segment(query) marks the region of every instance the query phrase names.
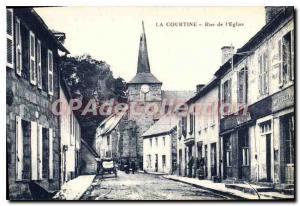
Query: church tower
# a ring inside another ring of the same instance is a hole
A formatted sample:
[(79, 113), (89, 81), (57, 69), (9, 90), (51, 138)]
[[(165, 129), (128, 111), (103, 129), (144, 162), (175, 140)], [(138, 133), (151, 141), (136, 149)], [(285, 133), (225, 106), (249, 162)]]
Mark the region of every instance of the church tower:
[(142, 26), (143, 30), (140, 36), (139, 51), (138, 55), (137, 72), (133, 79), (128, 83), (128, 98), (129, 102), (161, 102), (161, 90), (162, 82), (160, 82), (152, 73), (151, 74), (148, 54), (146, 36), (144, 27), (144, 23), (142, 21)]
[[(140, 169), (142, 169), (143, 161), (143, 141), (142, 134), (151, 127), (158, 118), (158, 115), (153, 115), (153, 112), (147, 112), (146, 109), (149, 108), (155, 110), (152, 106), (156, 107), (156, 109), (160, 110), (162, 99), (162, 93), (161, 89), (162, 83), (151, 73), (148, 54), (146, 37), (144, 25), (144, 22), (142, 22), (142, 32), (140, 36), (139, 48), (138, 57), (137, 68), (137, 72), (131, 81), (128, 82), (128, 102), (130, 107), (128, 115), (128, 119), (135, 122), (136, 126), (136, 136), (137, 140), (136, 147), (136, 151), (138, 164)], [(134, 104), (134, 108), (132, 107)]]

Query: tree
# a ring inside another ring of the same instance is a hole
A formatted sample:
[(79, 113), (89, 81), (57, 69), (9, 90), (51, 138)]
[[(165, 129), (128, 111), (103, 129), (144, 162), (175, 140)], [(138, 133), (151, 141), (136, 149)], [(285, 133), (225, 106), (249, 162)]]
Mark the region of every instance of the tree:
[(82, 138), (90, 145), (94, 144), (93, 143), (96, 129), (105, 116), (97, 115), (82, 115), (82, 112), (86, 103), (92, 100), (96, 101), (99, 106), (105, 101), (113, 99), (118, 102), (127, 102), (126, 91), (126, 82), (120, 77), (114, 79), (113, 74), (110, 69), (110, 65), (103, 61), (99, 61), (93, 58), (87, 54), (83, 54), (85, 55), (74, 57), (68, 57), (62, 61), (62, 77), (66, 82), (70, 90), (72, 98), (82, 99), (83, 104), (82, 108), (75, 112), (81, 126), (82, 130)]

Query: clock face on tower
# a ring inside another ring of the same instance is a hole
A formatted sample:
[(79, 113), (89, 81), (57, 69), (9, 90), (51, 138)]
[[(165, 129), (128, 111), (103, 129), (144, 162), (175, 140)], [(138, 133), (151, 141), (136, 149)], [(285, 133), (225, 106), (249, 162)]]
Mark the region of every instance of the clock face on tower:
[(145, 84), (141, 86), (141, 92), (145, 94), (149, 92), (150, 90), (149, 85)]

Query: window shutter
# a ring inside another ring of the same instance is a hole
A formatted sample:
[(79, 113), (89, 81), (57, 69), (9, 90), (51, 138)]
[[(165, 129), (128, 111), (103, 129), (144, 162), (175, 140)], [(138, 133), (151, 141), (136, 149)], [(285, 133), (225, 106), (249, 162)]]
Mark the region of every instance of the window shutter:
[(38, 138), (37, 131), (38, 133), (37, 123), (32, 121), (31, 124), (31, 180), (37, 180), (38, 178)]
[(16, 180), (18, 181), (22, 180), (23, 166), (23, 137), (22, 122), (21, 117), (17, 116), (16, 117)]
[(37, 51), (36, 49), (37, 53), (37, 84), (39, 89), (42, 89), (42, 71), (41, 64), (42, 66), (41, 59), (41, 41), (39, 40), (37, 40)]
[(283, 78), (282, 67), (283, 63), (282, 65), (282, 42), (281, 38), (278, 42), (278, 63), (279, 65), (278, 70), (278, 74), (279, 86), (282, 86), (283, 82)]
[(265, 91), (264, 89), (265, 93), (263, 94), (268, 94), (269, 92), (269, 69), (270, 71), (269, 66), (268, 55), (266, 52), (264, 55), (264, 61), (265, 69), (264, 67), (265, 77), (265, 81), (264, 85), (265, 87)]
[(231, 82), (232, 82), (230, 78), (228, 81), (228, 97), (229, 103), (232, 103), (232, 87), (230, 86), (232, 86)]
[(43, 150), (43, 140), (42, 129), (42, 125), (38, 124), (37, 136), (38, 138), (38, 152), (37, 157), (38, 155), (37, 159), (38, 163), (38, 179), (41, 180), (42, 178), (42, 170), (43, 168), (42, 169), (43, 162), (42, 164), (43, 160), (42, 158)]
[(258, 67), (259, 71), (259, 81), (258, 85), (259, 89), (259, 94), (261, 97), (262, 93), (262, 55), (259, 55), (258, 59), (259, 57), (258, 61), (259, 65), (258, 63), (259, 69)]
[(29, 42), (30, 48), (29, 52), (30, 54), (30, 83), (34, 85), (36, 85), (36, 51), (35, 38), (35, 34), (31, 31), (30, 30), (29, 40), (30, 44)]
[(6, 66), (9, 68), (13, 68), (14, 57), (13, 54), (14, 49), (13, 48), (13, 31), (14, 33), (13, 24), (13, 10), (11, 9), (6, 9), (6, 17), (7, 25), (6, 23), (7, 28), (6, 32), (7, 48), (7, 61)]
[(294, 63), (294, 46), (295, 48), (294, 41), (294, 28), (291, 32), (291, 77), (290, 75), (291, 80), (294, 80), (294, 68), (295, 70)]
[(221, 92), (222, 90), (221, 95), (221, 103), (224, 103), (225, 99), (225, 95), (224, 88), (225, 90), (224, 82), (221, 86)]
[(49, 179), (53, 179), (53, 129), (51, 128), (49, 128)]
[(22, 66), (22, 49), (21, 32), (20, 21), (17, 17), (16, 19), (15, 32), (16, 33), (15, 37), (16, 53), (16, 73), (20, 76), (21, 76)]
[(248, 69), (246, 66), (244, 69), (245, 73), (244, 88), (244, 103), (247, 103), (248, 101)]
[(48, 50), (48, 91), (49, 95), (53, 95), (53, 54), (51, 50)]

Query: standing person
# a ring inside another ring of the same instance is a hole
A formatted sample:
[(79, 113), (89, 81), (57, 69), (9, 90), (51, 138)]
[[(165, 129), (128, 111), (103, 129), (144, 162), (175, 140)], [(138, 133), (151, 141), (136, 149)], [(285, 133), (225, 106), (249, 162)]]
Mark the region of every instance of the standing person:
[(134, 174), (136, 165), (135, 166), (135, 161), (132, 161), (131, 164), (132, 174)]
[(126, 162), (126, 166), (125, 170), (126, 174), (129, 174), (130, 172), (130, 163), (128, 158)]
[(189, 168), (188, 177), (192, 177), (192, 172), (194, 161), (193, 155), (188, 163), (188, 168), (189, 166), (188, 170)]

